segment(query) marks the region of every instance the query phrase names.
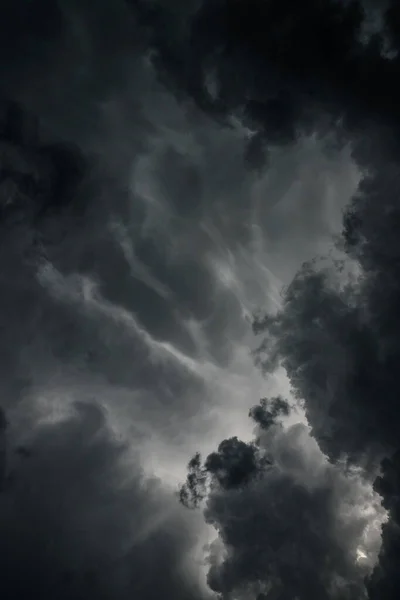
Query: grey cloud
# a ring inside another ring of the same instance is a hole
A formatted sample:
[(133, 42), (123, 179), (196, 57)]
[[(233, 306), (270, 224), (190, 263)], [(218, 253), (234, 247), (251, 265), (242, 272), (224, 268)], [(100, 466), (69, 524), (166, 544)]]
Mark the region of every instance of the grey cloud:
[[(202, 464), (197, 456), (189, 465), (190, 469), (187, 483), (182, 489), (182, 501), (193, 500), (195, 505), (204, 498), (204, 517), (217, 531), (220, 544), (216, 543), (210, 547), (208, 580), (210, 587), (225, 599), (254, 597), (279, 598), (342, 598), (360, 599), (366, 596), (363, 580), (369, 569), (356, 562), (357, 548), (361, 546), (368, 519), (362, 512), (364, 505), (372, 500), (368, 489), (356, 475), (345, 476), (339, 468), (331, 465), (308, 434), (304, 423), (285, 428), (274, 420), (286, 409), (283, 401), (274, 399), (263, 403), (253, 414), (261, 425), (253, 441), (247, 444), (236, 439), (226, 440)], [(376, 553), (376, 539), (369, 549)], [(270, 417), (267, 421), (261, 417), (261, 412)]]
[[(202, 2), (180, 35), (169, 38), (164, 33), (166, 24), (172, 22), (175, 26), (178, 21), (172, 10), (168, 10), (159, 3), (151, 3), (149, 12), (147, 2), (130, 3), (140, 18), (141, 11), (153, 35), (152, 42), (155, 52), (155, 63), (161, 75), (178, 97), (191, 98), (206, 113), (226, 124), (234, 113), (258, 134), (249, 139), (247, 155), (257, 169), (266, 160), (271, 146), (289, 146), (301, 135), (317, 131), (323, 135), (328, 131), (337, 133), (335, 144), (340, 146), (349, 139), (356, 143), (357, 159), (365, 165), (376, 152), (376, 145), (368, 143), (371, 135), (385, 140), (386, 152), (397, 149), (396, 135), (398, 119), (398, 101), (394, 98), (393, 83), (398, 67), (398, 59), (387, 53), (388, 38), (392, 49), (398, 46), (396, 4), (381, 5), (381, 23), (370, 36), (364, 36), (371, 17), (371, 8), (356, 0), (348, 2), (326, 1), (297, 4), (291, 1), (280, 5), (272, 1), (236, 2), (222, 0), (217, 2)], [(214, 83), (212, 94), (207, 83), (211, 72)]]
[(2, 93), (16, 96), (36, 113), (45, 118), (51, 129), (68, 139), (78, 135), (83, 140), (100, 120), (100, 105), (107, 99), (110, 88), (117, 92), (130, 65), (133, 70), (138, 49), (143, 48), (143, 34), (136, 26), (135, 19), (122, 0), (114, 3), (100, 2), (94, 12), (90, 2), (72, 2), (39, 0), (36, 4), (21, 2), (6, 2), (2, 10)]
[(11, 419), (8, 435), (8, 482), (0, 497), (0, 559), (2, 567), (2, 590), (5, 597), (23, 599), (35, 594), (45, 598), (84, 598), (88, 595), (103, 598), (126, 598), (137, 595), (143, 598), (157, 598), (161, 595), (173, 598), (204, 598), (195, 578), (188, 571), (186, 556), (195, 545), (196, 539), (170, 493), (158, 480), (146, 477), (128, 447), (116, 438), (104, 414), (97, 406), (78, 403), (73, 408), (70, 416), (56, 423), (31, 423), (28, 431), (20, 419)]
[[(260, 273), (273, 241), (290, 231), (291, 241), (278, 247), (284, 281), (290, 279), (296, 260), (306, 259), (332, 232), (324, 231), (327, 209), (317, 200), (332, 185), (331, 163), (325, 158), (306, 174), (299, 164), (311, 160), (299, 133), (325, 132), (341, 116), (345, 141), (378, 129), (370, 144), (358, 144), (354, 153), (360, 164), (377, 158), (390, 135), (380, 126), (396, 124), (398, 102), (391, 86), (397, 63), (381, 57), (378, 48), (361, 48), (355, 41), (361, 22), (355, 2), (348, 11), (330, 3), (314, 5), (258, 3), (236, 3), (232, 13), (227, 3), (204, 3), (195, 17), (182, 11), (159, 10), (157, 3), (135, 3), (133, 14), (124, 3), (100, 3), (96, 12), (86, 2), (48, 7), (46, 24), (38, 12), (20, 27), (4, 86), (43, 118), (44, 141), (39, 141), (28, 161), (36, 166), (37, 154), (46, 162), (42, 179), (50, 186), (50, 198), (64, 188), (63, 170), (69, 151), (53, 142), (68, 139), (79, 144), (77, 176), (69, 202), (36, 215), (36, 204), (17, 227), (3, 226), (1, 321), (3, 331), (2, 404), (11, 405), (52, 385), (104, 384), (103, 394), (132, 393), (131, 414), (165, 438), (189, 430), (209, 405), (207, 381), (223, 370), (208, 372), (198, 342), (185, 325), (192, 318), (208, 342), (208, 358), (213, 367), (228, 367), (236, 341), (244, 336), (243, 309), (253, 308), (243, 289), (242, 273)], [(376, 213), (375, 205), (397, 189), (394, 167), (361, 186), (354, 208), (355, 219), (346, 216), (346, 248), (369, 276), (352, 288), (337, 289), (326, 275), (306, 266), (285, 293), (283, 309), (263, 324), (269, 368), (285, 362), (295, 392), (304, 400), (312, 431), (332, 460), (346, 451), (355, 461), (370, 453), (373, 459), (396, 445), (396, 259), (394, 193), (386, 217)], [(348, 522), (341, 513), (342, 501), (359, 503), (358, 494), (336, 468), (326, 464), (300, 425), (276, 436), (258, 435), (269, 454), (261, 468), (257, 448), (238, 440), (220, 445), (225, 462), (240, 453), (233, 480), (245, 480), (248, 468), (260, 475), (245, 487), (218, 486), (209, 494), (207, 519), (218, 528), (231, 551), (221, 565), (211, 552), (210, 585), (228, 598), (247, 587), (265, 594), (259, 579), (274, 581), (276, 594), (330, 595), (361, 593), (363, 568), (354, 566), (352, 553), (366, 521), (354, 514)], [(191, 536), (185, 529), (177, 540), (175, 524), (158, 530), (132, 553), (120, 515), (126, 515), (125, 495), (101, 487), (116, 469), (120, 454), (106, 437), (100, 442), (101, 466), (88, 449), (94, 407), (71, 423), (40, 429), (33, 437), (31, 458), (16, 460), (15, 482), (1, 501), (13, 524), (20, 510), (34, 516), (22, 522), (17, 534), (33, 540), (21, 559), (24, 543), (10, 554), (17, 562), (32, 554), (42, 535), (37, 515), (53, 530), (61, 531), (56, 555), (42, 548), (36, 571), (27, 567), (27, 580), (42, 586), (41, 564), (64, 577), (64, 555), (72, 547), (82, 562), (117, 560), (103, 594), (152, 593), (154, 556), (160, 566), (170, 556), (174, 566)], [(65, 507), (57, 464), (67, 460), (68, 438), (75, 440), (80, 459), (71, 451), (73, 478), (81, 463), (93, 474), (94, 483), (83, 481), (81, 491), (71, 483), (71, 503)], [(62, 590), (70, 586), (79, 595), (102, 580), (68, 562)], [(147, 269), (137, 278), (112, 224), (124, 223), (134, 256)], [(288, 172), (308, 184), (273, 207), (288, 178)], [(110, 513), (92, 517), (85, 497), (94, 501), (104, 493), (111, 499)], [(264, 152), (273, 173), (282, 144), (290, 148), (276, 178), (263, 179)], [(49, 491), (59, 481), (59, 515), (32, 480), (35, 475)], [(206, 93), (203, 82), (211, 57), (216, 66), (216, 101)], [(266, 20), (265, 8), (275, 11), (269, 23), (271, 47), (264, 46), (265, 36), (253, 35), (254, 25)], [(347, 181), (333, 215), (335, 222), (355, 181), (345, 166)], [(254, 251), (253, 222), (272, 243)], [(154, 65), (174, 91), (178, 99), (173, 99), (154, 76)], [(151, 489), (137, 499), (135, 482), (132, 503), (141, 506), (154, 497)], [(26, 52), (39, 32), (44, 40), (36, 56)], [(270, 287), (269, 277), (255, 287), (258, 301)], [(296, 542), (294, 560), (283, 540), (284, 531)], [(168, 590), (177, 589), (165, 570), (158, 579)], [(217, 452), (207, 467), (228, 469)], [(153, 45), (162, 51), (152, 64), (145, 52)], [(81, 539), (86, 524), (94, 523), (98, 534)], [(283, 25), (291, 31), (291, 39), (272, 35)], [(20, 491), (25, 481), (34, 488), (27, 497)], [(313, 180), (319, 171), (329, 173), (321, 184)], [(121, 560), (117, 549), (126, 541), (128, 549)], [(327, 152), (328, 142), (319, 140), (314, 144)], [(238, 122), (223, 128), (235, 112)], [(255, 146), (246, 154), (245, 145), (250, 138)], [(346, 592), (337, 581), (352, 582)], [(332, 10), (339, 17), (331, 28)], [(258, 183), (258, 201), (251, 196)], [(258, 130), (253, 139), (246, 127)], [(158, 487), (156, 495), (169, 502)], [(54, 181), (45, 169), (56, 171)], [(44, 460), (40, 447), (49, 449)], [(275, 553), (274, 538), (282, 552)], [(295, 560), (303, 566), (296, 574)]]
[(382, 526), (382, 546), (379, 558), (379, 563), (368, 583), (369, 597), (373, 600), (380, 598), (391, 599), (397, 596), (400, 586), (398, 571), (399, 523), (399, 484), (400, 480), (399, 469), (399, 453), (398, 451), (389, 459), (383, 459), (381, 474), (375, 482), (375, 488), (383, 498), (383, 504), (388, 511), (389, 515), (389, 520)]
[(397, 308), (398, 287), (396, 225), (396, 209), (397, 170), (389, 163), (377, 173), (363, 179), (345, 216), (344, 233), (344, 247), (361, 268), (361, 275), (346, 286), (338, 270), (313, 263), (306, 264), (288, 287), (283, 297), (283, 309), (255, 325), (255, 332), (265, 333), (256, 359), (268, 373), (282, 363), (286, 368), (295, 393), (304, 403), (307, 415), (314, 433), (324, 450), (334, 459), (345, 453), (357, 460), (370, 451), (376, 459), (381, 451), (392, 452), (397, 446), (398, 421), (397, 416)]

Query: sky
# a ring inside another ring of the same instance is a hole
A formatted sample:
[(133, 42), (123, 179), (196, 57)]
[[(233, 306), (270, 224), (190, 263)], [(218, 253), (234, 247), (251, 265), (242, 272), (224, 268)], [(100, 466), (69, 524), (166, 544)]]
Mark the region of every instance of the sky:
[(126, 600), (393, 600), (399, 597), (400, 464), (398, 399), (400, 245), (398, 239), (400, 177), (398, 173), (400, 13), (396, 3), (348, 0), (185, 0), (6, 0), (0, 14), (0, 560), (2, 597), (12, 600), (38, 598)]

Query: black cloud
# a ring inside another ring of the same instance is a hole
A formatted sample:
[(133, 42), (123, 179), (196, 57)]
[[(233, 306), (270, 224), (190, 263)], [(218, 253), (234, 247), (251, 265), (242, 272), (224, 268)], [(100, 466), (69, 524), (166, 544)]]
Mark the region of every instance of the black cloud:
[[(3, 99), (0, 105), (1, 120), (0, 127), (1, 150), (2, 154), (0, 177), (1, 193), (1, 219), (3, 228), (24, 220), (31, 226), (39, 226), (38, 219), (46, 217), (50, 213), (60, 211), (64, 208), (70, 210), (78, 188), (87, 171), (86, 161), (77, 147), (63, 143), (46, 143), (40, 139), (40, 129), (37, 117), (13, 100)], [(80, 210), (85, 209), (81, 205)]]
[[(289, 144), (302, 134), (332, 128), (353, 146), (353, 154), (362, 170), (362, 181), (344, 217), (341, 247), (347, 255), (344, 263), (327, 266), (316, 261), (305, 264), (283, 294), (283, 307), (276, 313), (255, 320), (254, 329), (263, 338), (254, 358), (266, 374), (284, 365), (295, 395), (303, 404), (314, 436), (331, 461), (345, 460), (374, 470), (384, 454), (390, 457), (398, 447), (398, 383), (399, 339), (398, 317), (399, 295), (398, 194), (398, 137), (399, 115), (395, 84), (399, 71), (398, 45), (399, 41), (398, 10), (394, 2), (384, 14), (380, 31), (367, 40), (362, 38), (366, 13), (359, 2), (279, 3), (278, 2), (204, 2), (192, 21), (188, 38), (182, 37), (175, 56), (170, 48), (164, 53), (165, 41), (160, 35), (154, 39), (160, 50), (157, 59), (159, 68), (175, 88), (183, 89), (207, 112), (225, 120), (232, 114), (239, 115), (247, 126), (259, 132), (254, 140), (256, 159), (262, 145)], [(389, 509), (389, 523), (383, 527), (383, 545), (379, 564), (368, 586), (370, 597), (395, 598), (398, 594), (396, 549), (398, 545), (396, 495), (384, 482), (396, 476), (398, 460), (393, 457), (389, 476), (387, 463), (383, 462), (384, 475), (377, 487)], [(192, 476), (204, 478), (208, 466), (201, 468), (197, 460), (190, 467)], [(211, 94), (205, 84), (209, 72), (213, 76), (217, 93)], [(348, 257), (359, 272), (349, 279), (346, 275)], [(211, 516), (224, 541), (225, 532), (219, 517)], [(228, 597), (236, 583), (225, 589), (214, 581), (213, 585)], [(213, 492), (203, 491), (213, 506)], [(247, 504), (258, 503), (256, 491)], [(232, 561), (243, 552), (232, 550)], [(186, 53), (181, 50), (190, 38)]]
[[(365, 15), (360, 2), (308, 2), (210, 1), (165, 6), (155, 2), (101, 3), (95, 11), (86, 3), (24, 3), (6, 3), (0, 24), (2, 87), (26, 101), (66, 138), (78, 138), (84, 150), (39, 139), (34, 123), (12, 103), (2, 123), (1, 258), (2, 404), (9, 406), (52, 375), (60, 364), (69, 375), (82, 372), (130, 388), (143, 387), (152, 396), (169, 389), (160, 422), (178, 406), (182, 414), (191, 411), (188, 380), (165, 367), (154, 372), (150, 347), (114, 321), (100, 328), (97, 309), (108, 305), (139, 313), (138, 322), (153, 341), (171, 339), (191, 357), (196, 353), (182, 323), (181, 315), (207, 321), (210, 336), (221, 341), (229, 314), (240, 314), (237, 300), (228, 294), (218, 294), (213, 276), (197, 254), (205, 251), (195, 226), (207, 210), (223, 237), (246, 242), (249, 206), (243, 206), (243, 195), (227, 192), (220, 211), (212, 206), (185, 151), (168, 148), (153, 159), (150, 170), (168, 209), (165, 237), (175, 238), (186, 228), (191, 242), (174, 253), (186, 259), (171, 266), (170, 255), (160, 240), (142, 238), (146, 213), (138, 197), (128, 189), (127, 172), (141, 143), (134, 140), (127, 154), (104, 151), (118, 176), (118, 184), (88, 165), (88, 131), (101, 117), (100, 103), (120, 94), (127, 69), (140, 88), (143, 72), (134, 69), (137, 49), (148, 50), (162, 80), (191, 113), (191, 100), (218, 123), (227, 125), (233, 114), (254, 132), (243, 154), (249, 165), (261, 170), (272, 145), (292, 145), (304, 134), (335, 131), (338, 143), (351, 142), (354, 155), (365, 176), (344, 218), (343, 248), (362, 270), (358, 279), (344, 286), (340, 269), (307, 264), (284, 293), (282, 309), (255, 324), (264, 339), (256, 357), (267, 373), (284, 364), (296, 396), (303, 402), (313, 435), (333, 464), (340, 458), (372, 468), (398, 447), (398, 270), (397, 231), (398, 91), (399, 58), (388, 54), (399, 46), (398, 10), (394, 4), (384, 16), (382, 32), (361, 43)], [(178, 518), (131, 548), (131, 512), (151, 528), (147, 510), (157, 512), (168, 501), (161, 486), (152, 487), (135, 467), (129, 468), (133, 483), (126, 489), (121, 483), (126, 449), (114, 441), (98, 409), (78, 405), (76, 417), (64, 423), (35, 427), (28, 444), (14, 439), (2, 423), (0, 476), (3, 480), (1, 533), (4, 589), (51, 596), (148, 597), (161, 594), (153, 579), (176, 598), (196, 595), (178, 577), (178, 565), (189, 543)], [(198, 455), (190, 464), (188, 486), (182, 490), (182, 499), (195, 504), (206, 498), (206, 518), (218, 531), (228, 553), (219, 563), (216, 547), (210, 551), (209, 586), (226, 598), (252, 593), (263, 599), (271, 584), (276, 598), (363, 598), (363, 568), (354, 562), (355, 545), (366, 523), (362, 517), (347, 521), (341, 512), (342, 503), (357, 504), (356, 490), (337, 466), (323, 462), (314, 475), (304, 446), (311, 443), (301, 425), (283, 430), (272, 423), (284, 405), (275, 404), (269, 414), (265, 403), (251, 412), (261, 429), (250, 444), (235, 438), (226, 440), (202, 464)], [(389, 511), (390, 522), (384, 529), (380, 564), (367, 586), (371, 598), (397, 597), (397, 459), (395, 454), (376, 485)], [(132, 275), (107, 229), (111, 220), (126, 222), (133, 205), (136, 255), (157, 279), (158, 290)], [(237, 181), (229, 189), (246, 185), (237, 157), (212, 170), (213, 181)], [(137, 90), (129, 95), (139, 136), (150, 128)], [(100, 282), (89, 302), (79, 304), (85, 276)], [(54, 300), (37, 277), (38, 266), (52, 293), (69, 297)], [(6, 452), (3, 442), (6, 434), (12, 443)], [(224, 342), (217, 357), (223, 362)]]
[(398, 593), (398, 580), (396, 574), (398, 566), (397, 496), (393, 482), (398, 475), (398, 457), (394, 452), (398, 452), (399, 413), (398, 400), (399, 323), (398, 319), (399, 289), (398, 201), (399, 190), (397, 161), (393, 158), (373, 165), (362, 181), (344, 216), (343, 236), (340, 244), (359, 271), (350, 279), (345, 277), (345, 263), (327, 265), (324, 261), (306, 264), (284, 292), (282, 309), (275, 314), (256, 319), (253, 329), (263, 337), (255, 358), (266, 372), (272, 372), (281, 363), (286, 369), (295, 395), (302, 401), (313, 433), (321, 447), (333, 461), (343, 458), (369, 468), (377, 463), (385, 454), (387, 458), (382, 463), (383, 479), (377, 478), (377, 488), (389, 513), (389, 523), (383, 527), (382, 546), (379, 566), (375, 571), (368, 589), (371, 598), (394, 598)]
[(369, 597), (373, 600), (380, 598), (391, 599), (397, 597), (400, 587), (398, 566), (399, 546), (400, 541), (398, 528), (400, 523), (399, 514), (400, 471), (399, 464), (399, 452), (397, 451), (392, 458), (382, 460), (382, 473), (375, 482), (375, 488), (383, 496), (383, 504), (388, 511), (389, 521), (382, 526), (382, 547), (379, 558), (379, 563), (368, 583)]
[[(138, 456), (132, 457), (128, 446), (116, 440), (106, 417), (90, 398), (90, 404), (78, 403), (71, 417), (61, 422), (40, 424), (33, 417), (28, 424), (13, 423), (13, 415), (28, 420), (38, 389), (51, 385), (60, 371), (75, 376), (91, 373), (105, 381), (144, 389), (149, 394), (165, 386), (172, 397), (186, 383), (166, 368), (160, 368), (159, 379), (155, 378), (151, 353), (144, 342), (128, 334), (118, 323), (100, 324), (96, 315), (73, 308), (68, 297), (65, 303), (49, 291), (39, 273), (54, 269), (56, 287), (63, 284), (80, 298), (79, 276), (92, 275), (95, 244), (86, 252), (73, 252), (88, 231), (104, 235), (109, 215), (98, 197), (100, 182), (109, 186), (109, 179), (98, 176), (93, 188), (90, 158), (70, 143), (46, 140), (37, 118), (15, 100), (2, 101), (0, 190), (1, 338), (0, 482), (0, 555), (3, 596), (17, 600), (35, 595), (46, 597), (155, 598), (171, 594), (171, 598), (206, 598), (209, 594), (199, 588), (197, 573), (191, 573), (189, 555), (197, 542), (195, 529), (178, 507), (172, 490), (142, 472)], [(104, 287), (104, 297), (122, 301), (122, 290)], [(115, 212), (126, 202), (126, 196), (117, 187)], [(104, 244), (117, 264), (123, 262), (111, 244)], [(111, 272), (107, 266), (96, 271), (99, 279)], [(156, 417), (152, 414), (153, 427), (157, 428)]]
[[(240, 114), (248, 126), (259, 131), (259, 138), (253, 138), (251, 154), (257, 154), (254, 144), (277, 143), (291, 143), (300, 133), (336, 127), (338, 134), (353, 137), (377, 126), (396, 127), (398, 102), (392, 83), (398, 68), (397, 59), (389, 59), (384, 52), (390, 38), (392, 48), (396, 43), (394, 16), (388, 16), (382, 29), (366, 39), (362, 32), (370, 10), (357, 0), (346, 2), (331, 1), (303, 2), (301, 6), (291, 0), (282, 3), (258, 1), (223, 0), (203, 2), (184, 28), (175, 26), (175, 36), (166, 35), (166, 24), (173, 20), (173, 13), (157, 3), (132, 3), (153, 32), (153, 43), (160, 72), (179, 94), (183, 92), (194, 98), (204, 110), (224, 120), (232, 113)], [(206, 82), (210, 72), (215, 80), (217, 93), (210, 93)], [(394, 5), (390, 10), (396, 12)]]
[(40, 424), (33, 422), (29, 431), (11, 420), (8, 435), (8, 450), (7, 481), (0, 496), (0, 551), (2, 596), (18, 600), (36, 595), (45, 598), (85, 598), (89, 597), (110, 598), (157, 598), (161, 597), (182, 598), (204, 597), (185, 573), (185, 555), (196, 540), (188, 532), (187, 520), (176, 508), (174, 498), (157, 479), (146, 477), (125, 444), (116, 439), (103, 412), (95, 405), (76, 404), (70, 416), (57, 423)]
[(371, 450), (374, 454), (380, 449), (389, 452), (397, 448), (399, 427), (397, 402), (398, 388), (397, 366), (398, 354), (399, 249), (397, 240), (398, 190), (398, 174), (395, 162), (388, 162), (364, 178), (344, 217), (343, 247), (361, 271), (346, 283), (343, 271), (344, 262), (336, 266), (316, 261), (305, 265), (285, 291), (282, 310), (255, 321), (254, 330), (263, 336), (255, 358), (266, 372), (273, 371), (280, 363), (285, 366), (297, 397), (303, 400), (308, 417), (314, 433), (324, 450), (335, 460), (343, 453), (357, 460)]

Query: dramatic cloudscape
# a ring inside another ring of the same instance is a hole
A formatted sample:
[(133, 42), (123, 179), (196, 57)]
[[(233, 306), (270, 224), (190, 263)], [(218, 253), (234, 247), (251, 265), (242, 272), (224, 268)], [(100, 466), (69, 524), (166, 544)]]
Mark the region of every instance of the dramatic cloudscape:
[(400, 596), (400, 413), (399, 408), (400, 306), (400, 91), (400, 11), (396, 2), (365, 0), (6, 0), (0, 10), (0, 557), (1, 594), (5, 599), (204, 600), (397, 600)]

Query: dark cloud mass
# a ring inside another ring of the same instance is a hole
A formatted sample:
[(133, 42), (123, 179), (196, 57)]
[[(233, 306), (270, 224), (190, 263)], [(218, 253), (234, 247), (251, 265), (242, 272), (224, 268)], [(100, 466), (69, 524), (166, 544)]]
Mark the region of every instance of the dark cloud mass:
[[(0, 13), (0, 545), (1, 594), (5, 599), (42, 598), (277, 600), (393, 600), (400, 597), (399, 563), (400, 543), (398, 365), (400, 359), (399, 156), (400, 11), (397, 3), (350, 0), (216, 0), (163, 2), (156, 0), (19, 1), (3, 3)], [(183, 476), (187, 454), (193, 447), (202, 449), (189, 461), (186, 483), (174, 494), (176, 480)], [(200, 513), (186, 512), (182, 506), (202, 508)], [(252, 313), (255, 341), (248, 336)], [(211, 530), (215, 538), (204, 547)]]
[(19, 431), (17, 426), (9, 432), (9, 456), (7, 477), (0, 500), (0, 548), (3, 597), (19, 599), (28, 598), (34, 593), (42, 598), (160, 598), (201, 598), (200, 593), (184, 574), (184, 554), (190, 547), (187, 524), (158, 480), (146, 477), (137, 466), (127, 447), (116, 439), (100, 409), (92, 405), (77, 404), (69, 417), (56, 423), (45, 423), (34, 426), (33, 432)]
[(348, 507), (362, 505), (363, 485), (355, 486), (320, 454), (315, 443), (308, 448), (308, 457), (304, 447), (308, 434), (305, 426), (301, 423), (285, 429), (275, 421), (279, 415), (287, 414), (287, 407), (281, 398), (264, 401), (252, 411), (253, 418), (258, 424), (257, 438), (249, 445), (234, 438), (223, 442), (216, 453), (211, 454), (201, 466), (198, 456), (190, 463), (188, 479), (181, 492), (182, 502), (192, 505), (207, 497), (204, 513), (206, 520), (215, 527), (224, 546), (225, 553), (216, 545), (210, 549), (208, 580), (210, 587), (220, 593), (222, 598), (297, 598), (301, 599), (346, 598), (362, 598), (363, 567), (356, 565), (357, 541), (367, 522), (361, 512), (349, 518)]
[[(370, 11), (358, 1), (335, 1), (302, 2), (301, 9), (295, 1), (280, 2), (257, 0), (251, 2), (223, 0), (215, 2), (202, 2), (188, 31), (177, 40), (165, 39), (160, 23), (166, 23), (165, 8), (157, 9), (158, 3), (150, 3), (153, 9), (151, 22), (155, 31), (154, 39), (158, 53), (157, 60), (161, 72), (172, 76), (172, 81), (192, 96), (207, 110), (224, 119), (232, 113), (240, 115), (249, 126), (259, 132), (252, 144), (255, 152), (255, 145), (290, 143), (302, 132), (318, 129), (337, 128), (339, 133), (346, 136), (365, 133), (365, 128), (388, 127), (392, 132), (398, 104), (392, 84), (397, 68), (397, 61), (385, 58), (385, 46), (395, 44), (395, 34), (392, 30), (393, 18), (383, 25), (383, 30), (365, 39), (363, 29)], [(217, 91), (210, 94), (206, 79), (211, 73)]]
[[(399, 271), (397, 232), (398, 161), (397, 134), (399, 117), (394, 82), (398, 68), (397, 48), (398, 42), (397, 7), (393, 4), (384, 15), (377, 32), (366, 41), (361, 33), (370, 5), (364, 14), (360, 2), (293, 3), (257, 2), (252, 3), (236, 2), (203, 3), (191, 30), (192, 53), (186, 54), (196, 81), (186, 82), (186, 89), (203, 107), (221, 117), (239, 113), (246, 124), (260, 132), (270, 144), (287, 144), (311, 128), (331, 127), (351, 141), (355, 158), (366, 173), (344, 217), (343, 235), (339, 245), (355, 263), (357, 272), (351, 279), (346, 276), (346, 264), (306, 263), (283, 293), (282, 308), (276, 313), (255, 319), (254, 329), (263, 339), (254, 357), (265, 373), (271, 373), (282, 365), (288, 374), (294, 394), (303, 404), (313, 435), (332, 461), (343, 460), (369, 467), (397, 449), (399, 428), (397, 398)], [(371, 598), (397, 597), (398, 542), (395, 484), (384, 483), (396, 477), (397, 458), (390, 463), (383, 463), (384, 475), (376, 484), (389, 510), (389, 523), (384, 526), (380, 563), (367, 587)], [(227, 547), (228, 556), (222, 570), (242, 554), (244, 550), (231, 546), (224, 527), (210, 509), (215, 525)], [(205, 84), (207, 71), (212, 71), (218, 93), (216, 97), (210, 97)], [(243, 543), (255, 562), (258, 552), (250, 550), (253, 539), (243, 534)], [(300, 584), (296, 590), (279, 592), (277, 597), (301, 597)], [(174, 79), (185, 73), (184, 60), (174, 64)], [(169, 70), (161, 45), (159, 58), (162, 71)], [(241, 585), (240, 581), (220, 592), (228, 597), (232, 590)], [(325, 583), (323, 591), (305, 592), (322, 598), (329, 588)], [(215, 491), (208, 493), (208, 504), (213, 505)]]

